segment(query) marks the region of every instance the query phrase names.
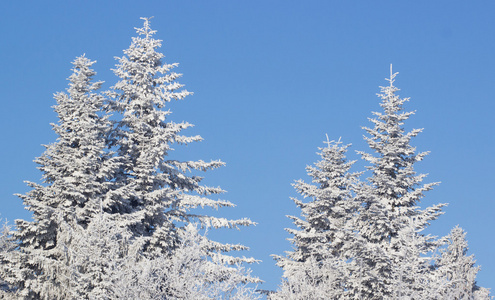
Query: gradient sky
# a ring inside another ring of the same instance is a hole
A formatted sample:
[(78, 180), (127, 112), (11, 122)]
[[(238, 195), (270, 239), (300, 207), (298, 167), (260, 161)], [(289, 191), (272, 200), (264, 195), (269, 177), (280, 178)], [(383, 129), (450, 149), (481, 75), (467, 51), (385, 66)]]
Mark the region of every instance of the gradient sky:
[[(354, 150), (367, 150), (361, 126), (372, 126), (366, 119), (379, 109), (379, 85), (386, 85), (390, 63), (399, 74), (396, 81), (400, 97), (412, 97), (405, 109), (418, 111), (406, 124), (406, 128), (424, 128), (424, 132), (411, 142), (420, 151), (432, 151), (425, 161), (418, 164), (417, 171), (429, 174), (425, 182), (443, 182), (423, 199), (422, 206), (443, 202), (450, 203), (444, 214), (427, 231), (442, 237), (458, 224), (466, 230), (471, 253), (482, 267), (477, 280), (482, 287), (495, 288), (495, 185), (495, 133), (495, 71), (495, 1), (260, 1), (171, 1), (167, 0), (127, 1), (17, 1), (0, 2), (0, 68), (2, 115), (0, 119), (1, 138), (0, 217), (5, 219), (30, 218), (20, 199), (12, 194), (28, 192), (24, 180), (40, 182), (41, 174), (32, 161), (43, 152), (42, 144), (52, 143), (56, 138), (49, 124), (58, 121), (52, 107), (55, 103), (52, 93), (65, 90), (73, 58), (83, 54), (99, 62), (94, 66), (106, 89), (117, 81), (110, 69), (135, 35), (134, 27), (141, 27), (140, 17), (154, 16), (151, 23), (163, 45), (166, 62), (179, 62), (177, 71), (184, 74), (180, 81), (195, 95), (169, 105), (174, 121), (187, 121), (197, 126), (187, 133), (202, 135), (206, 141), (177, 149), (173, 157), (192, 159), (222, 159), (228, 166), (205, 174), (207, 184), (221, 187), (229, 192), (221, 197), (236, 203), (236, 208), (221, 210), (216, 214), (230, 218), (250, 217), (258, 226), (235, 231), (210, 232), (211, 238), (242, 243), (252, 248), (247, 254), (263, 261), (252, 267), (254, 274), (267, 282), (259, 288), (275, 289), (282, 273), (270, 256), (291, 249), (284, 228), (292, 225), (285, 216), (300, 214), (290, 198), (297, 196), (290, 184), (297, 179), (309, 180), (304, 167), (318, 160), (316, 153), (328, 134), (330, 138), (353, 144), (348, 154), (349, 159), (359, 159)], [(355, 171), (360, 170), (365, 165), (358, 161)]]

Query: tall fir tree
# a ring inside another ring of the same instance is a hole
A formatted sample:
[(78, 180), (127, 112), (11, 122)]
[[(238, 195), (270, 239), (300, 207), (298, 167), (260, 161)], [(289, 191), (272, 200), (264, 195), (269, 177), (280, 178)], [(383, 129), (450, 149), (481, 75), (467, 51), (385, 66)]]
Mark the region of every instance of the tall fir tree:
[(43, 184), (28, 183), (33, 189), (25, 195), (20, 195), (26, 207), (33, 212), (33, 221), (16, 220), (17, 230), (12, 233), (19, 243), (19, 251), (14, 251), (9, 258), (10, 269), (6, 270), (10, 283), (16, 288), (17, 296), (27, 299), (64, 299), (66, 291), (66, 279), (60, 271), (66, 267), (64, 231), (74, 225), (86, 226), (99, 209), (101, 200), (110, 188), (109, 179), (114, 177), (120, 165), (107, 151), (107, 137), (112, 128), (107, 116), (102, 111), (104, 98), (96, 93), (102, 82), (91, 82), (95, 73), (90, 67), (95, 63), (82, 55), (73, 62), (73, 73), (69, 78), (70, 83), (66, 93), (55, 93), (57, 104), (54, 108), (59, 119), (58, 124), (51, 124), (58, 137), (56, 142), (47, 146), (43, 155), (35, 160), (43, 174)]
[(293, 199), (297, 206), (301, 208), (301, 217), (289, 216), (298, 229), (286, 229), (294, 237), (290, 239), (295, 250), (287, 252), (287, 257), (275, 256), (278, 265), (284, 269), (284, 277), (288, 280), (281, 286), (281, 290), (272, 296), (273, 299), (283, 298), (290, 294), (292, 299), (307, 299), (312, 290), (321, 290), (321, 300), (330, 295), (338, 295), (346, 298), (348, 291), (348, 280), (352, 272), (350, 261), (358, 250), (358, 239), (352, 227), (354, 216), (358, 209), (360, 204), (354, 192), (359, 185), (358, 173), (350, 173), (350, 169), (354, 162), (346, 160), (345, 154), (349, 145), (344, 146), (339, 142), (327, 141), (327, 147), (319, 148), (322, 159), (313, 166), (307, 166), (308, 175), (312, 178), (312, 183), (307, 183), (301, 180), (296, 181), (294, 186), (298, 193), (310, 199), (307, 203), (297, 199)]
[(405, 112), (402, 106), (409, 98), (401, 98), (395, 93), (399, 90), (394, 85), (395, 78), (398, 73), (393, 73), (391, 65), (390, 72), (389, 85), (381, 88), (381, 92), (378, 96), (383, 100), (380, 104), (384, 112), (374, 112), (375, 118), (369, 120), (374, 124), (373, 128), (364, 127), (369, 136), (364, 138), (375, 154), (360, 152), (364, 160), (370, 163), (369, 169), (372, 174), (368, 179), (369, 187), (364, 190), (365, 205), (360, 209), (358, 227), (360, 234), (371, 246), (378, 247), (384, 251), (386, 258), (377, 261), (361, 258), (366, 262), (363, 267), (378, 275), (367, 283), (367, 297), (374, 299), (382, 299), (388, 297), (396, 297), (393, 293), (394, 288), (405, 279), (403, 270), (397, 269), (411, 259), (411, 255), (415, 254), (417, 266), (413, 269), (421, 274), (406, 272), (409, 276), (408, 282), (409, 286), (421, 286), (417, 281), (428, 271), (429, 259), (425, 254), (430, 253), (435, 249), (435, 241), (432, 237), (423, 235), (421, 231), (440, 215), (443, 204), (434, 205), (423, 210), (418, 205), (425, 192), (430, 190), (438, 183), (420, 184), (426, 175), (422, 174), (416, 174), (414, 167), (415, 163), (421, 161), (429, 152), (416, 153), (416, 148), (410, 145), (411, 139), (419, 134), (422, 130), (416, 129), (406, 132), (404, 128), (404, 122), (415, 112)]
[[(231, 202), (211, 199), (207, 196), (224, 193), (221, 188), (205, 186), (200, 183), (204, 177), (193, 175), (193, 171), (205, 171), (225, 165), (219, 160), (208, 162), (200, 161), (181, 161), (170, 158), (173, 144), (185, 145), (203, 140), (200, 136), (184, 136), (181, 131), (193, 126), (186, 122), (177, 123), (167, 120), (170, 110), (165, 110), (167, 103), (173, 100), (181, 100), (192, 93), (180, 89), (184, 87), (176, 81), (181, 75), (172, 71), (178, 64), (167, 64), (162, 61), (164, 55), (156, 50), (161, 46), (161, 41), (154, 38), (155, 31), (150, 28), (149, 18), (142, 18), (144, 22), (143, 28), (136, 28), (138, 36), (133, 38), (130, 46), (119, 59), (114, 73), (118, 76), (119, 80), (110, 91), (112, 110), (120, 114), (121, 119), (117, 122), (112, 144), (117, 150), (117, 157), (123, 160), (123, 165), (115, 181), (116, 189), (111, 191), (106, 199), (105, 207), (111, 207), (113, 212), (121, 214), (122, 218), (136, 238), (142, 239), (145, 253), (168, 253), (177, 245), (180, 226), (197, 220), (205, 227), (219, 228), (223, 227), (236, 228), (254, 224), (248, 219), (233, 220), (192, 213), (191, 209), (205, 206), (214, 208), (234, 206)], [(211, 241), (207, 247), (213, 251), (245, 250), (246, 246), (223, 244)], [(244, 259), (225, 256), (226, 260), (240, 262)]]

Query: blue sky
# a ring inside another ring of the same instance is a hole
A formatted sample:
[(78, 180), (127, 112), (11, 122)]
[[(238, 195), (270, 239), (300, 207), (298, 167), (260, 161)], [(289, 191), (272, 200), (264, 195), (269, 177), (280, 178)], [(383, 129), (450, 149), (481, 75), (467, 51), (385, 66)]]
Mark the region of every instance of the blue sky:
[[(242, 243), (252, 248), (248, 254), (264, 261), (252, 267), (254, 274), (267, 282), (260, 288), (275, 289), (282, 273), (270, 256), (291, 249), (284, 228), (292, 225), (285, 215), (299, 213), (289, 197), (297, 196), (290, 184), (297, 179), (308, 179), (304, 167), (317, 161), (317, 147), (323, 146), (325, 134), (353, 145), (348, 154), (349, 159), (359, 159), (354, 150), (367, 150), (361, 126), (370, 126), (367, 118), (380, 109), (376, 95), (388, 76), (390, 63), (399, 74), (396, 82), (400, 96), (412, 98), (405, 109), (418, 111), (406, 124), (406, 128), (424, 128), (424, 132), (411, 142), (421, 151), (432, 151), (425, 161), (418, 164), (417, 172), (429, 173), (426, 182), (441, 181), (440, 185), (426, 195), (421, 204), (450, 203), (444, 214), (427, 231), (443, 237), (457, 224), (466, 230), (471, 252), (483, 267), (477, 278), (480, 285), (495, 289), (495, 217), (494, 167), (495, 89), (495, 3), (484, 1), (169, 1), (162, 0), (124, 1), (1, 1), (0, 6), (0, 79), (2, 83), (2, 132), (0, 192), (0, 216), (9, 220), (30, 217), (15, 194), (28, 192), (24, 180), (39, 182), (41, 175), (32, 161), (43, 152), (42, 144), (52, 143), (56, 138), (49, 124), (58, 121), (51, 106), (55, 104), (52, 93), (65, 90), (73, 59), (82, 54), (96, 61), (97, 79), (106, 80), (105, 89), (117, 81), (110, 69), (135, 34), (134, 27), (142, 26), (139, 17), (155, 16), (151, 23), (163, 45), (166, 62), (179, 62), (178, 71), (184, 74), (180, 81), (195, 95), (169, 105), (174, 121), (187, 121), (196, 125), (189, 133), (202, 135), (205, 141), (185, 148), (177, 148), (176, 157), (207, 160), (221, 158), (228, 166), (206, 174), (206, 183), (228, 190), (222, 197), (237, 204), (237, 208), (220, 210), (217, 214), (231, 218), (249, 217), (259, 225), (230, 233), (224, 230), (210, 235), (216, 239)], [(356, 171), (364, 166), (359, 161)]]

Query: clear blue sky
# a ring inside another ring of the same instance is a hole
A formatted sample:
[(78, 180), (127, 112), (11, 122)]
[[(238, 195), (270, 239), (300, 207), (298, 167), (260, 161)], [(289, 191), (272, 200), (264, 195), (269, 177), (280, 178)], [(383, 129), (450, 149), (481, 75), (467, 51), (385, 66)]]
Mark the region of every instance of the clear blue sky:
[(267, 282), (260, 288), (275, 289), (281, 274), (270, 256), (291, 249), (284, 228), (292, 225), (284, 215), (299, 213), (289, 196), (297, 196), (290, 184), (297, 179), (307, 179), (305, 166), (318, 160), (317, 147), (322, 146), (326, 136), (353, 144), (348, 158), (357, 159), (356, 150), (369, 150), (362, 138), (362, 126), (370, 126), (371, 111), (379, 111), (378, 86), (385, 85), (391, 62), (399, 73), (396, 83), (402, 96), (412, 98), (405, 108), (418, 111), (409, 121), (406, 128), (426, 128), (412, 143), (421, 151), (431, 151), (431, 155), (418, 165), (418, 172), (429, 173), (426, 182), (441, 181), (441, 185), (426, 195), (422, 205), (444, 202), (450, 203), (445, 214), (428, 229), (432, 234), (444, 236), (457, 224), (467, 230), (470, 249), (483, 269), (478, 275), (479, 285), (495, 289), (495, 190), (494, 186), (495, 120), (495, 3), (490, 1), (270, 1), (263, 0), (239, 1), (125, 1), (1, 1), (0, 6), (0, 60), (2, 89), (0, 204), (1, 217), (11, 220), (30, 217), (15, 194), (29, 191), (23, 180), (39, 182), (40, 174), (32, 160), (43, 152), (42, 144), (52, 143), (55, 137), (49, 124), (58, 120), (51, 106), (55, 104), (52, 93), (65, 90), (73, 59), (84, 53), (96, 61), (97, 78), (111, 85), (117, 80), (110, 70), (135, 34), (134, 27), (142, 26), (139, 17), (155, 16), (151, 24), (163, 41), (164, 61), (180, 63), (178, 71), (185, 75), (180, 80), (194, 95), (169, 106), (173, 112), (171, 119), (177, 121), (185, 120), (197, 126), (188, 133), (202, 135), (206, 141), (175, 151), (177, 156), (193, 159), (222, 159), (228, 166), (206, 174), (206, 182), (229, 191), (222, 197), (237, 204), (237, 208), (220, 210), (218, 214), (230, 218), (249, 217), (259, 225), (239, 231), (212, 233), (213, 238), (242, 243), (252, 248), (248, 254), (264, 261), (253, 267), (254, 273)]

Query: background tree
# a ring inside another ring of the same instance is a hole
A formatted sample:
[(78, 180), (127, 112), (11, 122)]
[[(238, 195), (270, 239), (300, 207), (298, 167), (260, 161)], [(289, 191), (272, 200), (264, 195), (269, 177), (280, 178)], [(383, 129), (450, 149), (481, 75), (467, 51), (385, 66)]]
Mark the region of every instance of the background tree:
[(5, 222), (0, 229), (0, 299), (16, 299), (16, 291), (15, 287), (8, 283), (13, 282), (12, 278), (8, 278), (10, 272), (7, 271), (10, 269), (9, 263), (9, 259), (17, 246), (12, 236), (12, 230), (10, 226)]
[(477, 286), (476, 281), (476, 276), (481, 267), (475, 265), (474, 255), (467, 256), (468, 246), (467, 242), (465, 238), (466, 234), (460, 226), (456, 226), (445, 239), (445, 247), (441, 249), (441, 254), (436, 263), (437, 269), (435, 275), (435, 279), (439, 284), (441, 297), (447, 299), (490, 299), (488, 290)]
[(269, 294), (269, 299), (274, 300), (315, 300), (338, 299), (345, 299), (346, 295), (343, 285), (339, 285), (343, 278), (341, 269), (342, 265), (333, 265), (334, 261), (331, 259), (317, 261), (315, 257), (308, 257), (305, 261), (299, 263), (299, 268), (294, 268), (281, 284), (276, 292)]

